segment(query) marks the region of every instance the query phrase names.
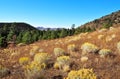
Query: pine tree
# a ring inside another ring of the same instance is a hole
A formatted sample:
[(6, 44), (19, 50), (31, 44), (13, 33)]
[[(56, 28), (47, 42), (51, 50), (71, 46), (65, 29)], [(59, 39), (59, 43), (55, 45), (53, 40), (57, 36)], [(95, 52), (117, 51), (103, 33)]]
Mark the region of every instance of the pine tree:
[(23, 36), (21, 31), (17, 37), (16, 43), (17, 41), (17, 43), (21, 43), (22, 41), (22, 36)]
[(27, 44), (32, 43), (32, 39), (31, 34), (29, 31), (25, 31), (27, 32), (24, 32), (22, 39), (22, 42)]
[(13, 30), (10, 30), (9, 34), (7, 36), (7, 41), (12, 41), (13, 40), (13, 36), (14, 34)]
[(3, 38), (0, 33), (0, 46), (1, 48), (4, 44)]
[(66, 36), (67, 36), (67, 30), (66, 29), (62, 29), (60, 35), (61, 39), (62, 38)]
[(57, 32), (55, 31), (51, 31), (51, 39), (54, 39), (58, 37), (57, 34)]
[(37, 31), (32, 31), (32, 41), (34, 42), (38, 40), (39, 36), (39, 32)]
[(7, 36), (7, 41), (13, 41), (14, 40), (13, 37), (15, 34), (15, 29), (16, 31), (15, 27), (15, 23), (12, 23), (10, 27), (10, 30)]

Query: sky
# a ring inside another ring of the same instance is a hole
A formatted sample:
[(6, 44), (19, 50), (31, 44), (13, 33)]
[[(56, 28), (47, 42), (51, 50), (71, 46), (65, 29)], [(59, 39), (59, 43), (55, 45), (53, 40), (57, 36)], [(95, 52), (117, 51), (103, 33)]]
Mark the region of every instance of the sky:
[(36, 27), (41, 26), (46, 27), (59, 28), (57, 27), (66, 28), (70, 28), (74, 23), (76, 26), (77, 27), (88, 22), (106, 15), (116, 11), (120, 10), (120, 0), (0, 0), (0, 22), (25, 22), (32, 25)]

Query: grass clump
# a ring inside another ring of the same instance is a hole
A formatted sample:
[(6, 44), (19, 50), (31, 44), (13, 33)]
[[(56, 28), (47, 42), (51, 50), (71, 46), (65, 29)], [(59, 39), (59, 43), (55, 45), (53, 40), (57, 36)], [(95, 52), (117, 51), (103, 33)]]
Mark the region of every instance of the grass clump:
[(104, 38), (104, 35), (98, 35), (98, 39), (100, 39), (100, 40)]
[(30, 51), (30, 56), (34, 56), (38, 51), (39, 53), (39, 48), (40, 50), (39, 46), (33, 46), (31, 50)]
[(56, 62), (54, 65), (55, 70), (56, 69), (59, 69), (59, 63)]
[(82, 49), (82, 53), (83, 55), (88, 53), (92, 53), (90, 52), (95, 53), (100, 49), (95, 45), (93, 44), (87, 42), (87, 43), (82, 44), (81, 49)]
[(34, 61), (39, 63), (40, 64), (44, 63), (47, 64), (48, 64), (48, 62), (50, 58), (49, 54), (47, 53), (37, 53), (34, 57)]
[(82, 58), (81, 56), (81, 62), (85, 62), (88, 61), (88, 57), (87, 56), (83, 56)]
[(54, 68), (58, 68), (64, 70), (64, 71), (68, 71), (70, 68), (69, 69), (70, 63), (70, 57), (68, 56), (60, 56), (59, 58), (58, 56), (56, 63), (54, 64)]
[(16, 45), (18, 46), (23, 46), (27, 45), (23, 43), (19, 43), (19, 44)]
[(0, 78), (2, 78), (10, 74), (10, 73), (9, 69), (1, 65), (0, 66)]
[(69, 65), (70, 63), (70, 57), (68, 56), (61, 56), (57, 58), (57, 61), (59, 64), (63, 64), (64, 66), (64, 64)]
[(120, 53), (120, 42), (117, 43), (117, 48)]
[(43, 62), (43, 64), (38, 64), (40, 63), (34, 61), (32, 62), (28, 65), (26, 65), (24, 69), (25, 71), (25, 75), (27, 79), (43, 79), (43, 73), (46, 66)]
[(67, 46), (68, 51), (71, 52), (77, 51), (76, 50), (76, 48), (75, 44), (71, 44)]
[(72, 55), (74, 51), (75, 52), (76, 51), (76, 47), (75, 44), (71, 44), (67, 46), (67, 49), (70, 55)]
[(63, 71), (66, 72), (70, 71), (70, 66), (69, 65), (65, 65), (63, 68)]
[(113, 52), (109, 49), (101, 49), (99, 52), (100, 57), (104, 57), (109, 55)]
[(65, 51), (61, 48), (54, 48), (54, 55), (57, 57), (65, 55)]
[(92, 69), (81, 69), (77, 71), (73, 70), (68, 73), (68, 77), (65, 79), (96, 79), (96, 75), (94, 74)]
[(30, 61), (29, 57), (22, 57), (20, 58), (19, 59), (19, 64), (22, 65), (27, 65)]

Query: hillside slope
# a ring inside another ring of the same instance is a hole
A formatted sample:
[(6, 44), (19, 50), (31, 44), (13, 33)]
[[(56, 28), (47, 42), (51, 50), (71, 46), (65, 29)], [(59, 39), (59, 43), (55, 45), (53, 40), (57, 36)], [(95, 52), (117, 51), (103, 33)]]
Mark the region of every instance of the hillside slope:
[[(10, 42), (15, 44), (18, 43), (24, 42), (25, 43), (30, 43), (35, 41), (39, 39), (37, 38), (39, 37), (35, 37), (35, 34), (37, 36), (39, 34), (39, 30), (32, 26), (26, 23), (18, 22), (14, 22), (12, 23), (0, 23), (0, 47), (7, 47), (8, 46)], [(29, 38), (32, 36), (33, 36), (33, 38)]]
[(94, 31), (96, 29), (104, 28), (108, 28), (112, 26), (113, 27), (115, 27), (120, 26), (120, 10), (118, 11), (117, 11), (102, 17), (89, 22), (82, 25), (77, 28), (76, 27), (76, 31), (78, 31), (78, 32), (83, 30), (83, 31), (87, 29), (87, 30), (91, 30)]
[(14, 23), (10, 22), (12, 23), (0, 23), (0, 32), (1, 34), (3, 27), (4, 29), (7, 28), (8, 30), (12, 27), (10, 26), (14, 26), (14, 29), (19, 32), (21, 31), (32, 30), (37, 30), (37, 29), (30, 25), (26, 23), (18, 22), (12, 22)]
[[(63, 38), (52, 39), (46, 40), (40, 40), (31, 44), (22, 45), (18, 45), (14, 47), (12, 47), (4, 48), (0, 49), (0, 72), (2, 75), (0, 74), (0, 78), (3, 79), (54, 79), (69, 79), (68, 75), (69, 76), (73, 79), (75, 79), (73, 77), (77, 75), (78, 78), (82, 76), (79, 75), (85, 75), (85, 78), (90, 76), (90, 79), (120, 79), (120, 51), (120, 28), (119, 21), (120, 11), (114, 13), (101, 18), (96, 21), (91, 22), (84, 25), (79, 28), (81, 29), (72, 29), (79, 34), (71, 36), (67, 36)], [(70, 76), (69, 74), (71, 71), (74, 72), (74, 70), (78, 71), (80, 69), (86, 69), (90, 70), (91, 74), (85, 70), (85, 74), (84, 72), (74, 73)], [(52, 31), (48, 31), (46, 33), (49, 37)], [(67, 32), (64, 28), (63, 31), (58, 34), (62, 33), (63, 34)], [(92, 78), (94, 72), (96, 78)], [(33, 36), (29, 36), (29, 32), (27, 37), (31, 37)], [(86, 27), (88, 26), (92, 26), (90, 28)], [(41, 54), (43, 55), (41, 57), (40, 53)], [(57, 31), (55, 31), (56, 35)], [(86, 74), (86, 73), (90, 75), (86, 75)]]
[[(53, 66), (56, 60), (56, 58), (53, 52), (54, 52), (54, 48), (58, 48), (57, 47), (64, 49), (66, 53), (70, 53), (70, 51), (67, 49), (67, 46), (73, 44), (75, 45), (77, 50), (72, 52), (71, 52), (71, 54), (67, 56), (70, 56), (71, 60), (72, 64), (71, 62), (70, 70), (77, 70), (83, 68), (91, 69), (92, 68), (97, 77), (97, 79), (120, 79), (120, 60), (120, 56), (119, 52), (117, 48), (117, 43), (120, 42), (120, 27), (115, 27), (117, 28), (104, 29), (98, 30), (94, 32), (88, 33), (88, 32), (73, 36), (69, 36), (64, 38), (52, 40), (47, 40), (39, 41), (35, 43), (29, 45), (16, 47), (14, 48), (9, 48), (2, 50), (1, 51), (0, 55), (1, 59), (0, 62), (2, 62), (2, 65), (8, 68), (9, 68), (11, 73), (7, 76), (1, 79), (18, 79), (16, 78), (22, 79), (26, 79), (26, 77), (24, 75), (23, 68), (19, 63), (19, 58), (24, 57), (28, 57), (32, 60), (30, 61), (34, 61), (33, 56), (31, 58), (31, 50), (34, 48), (38, 47), (38, 49), (36, 53), (41, 52), (45, 52), (52, 56), (50, 59), (49, 64), (49, 65), (43, 72), (45, 78), (43, 79), (62, 79), (67, 76), (69, 72), (64, 72), (58, 69), (55, 69)], [(98, 54), (91, 53), (84, 55), (82, 55), (82, 51), (81, 47), (85, 42), (90, 43), (95, 45), (100, 49), (108, 49), (112, 51), (111, 55), (110, 55), (106, 57), (100, 57), (100, 55)], [(84, 61), (80, 59), (83, 57), (88, 57), (88, 60)], [(35, 54), (35, 51), (34, 52)]]

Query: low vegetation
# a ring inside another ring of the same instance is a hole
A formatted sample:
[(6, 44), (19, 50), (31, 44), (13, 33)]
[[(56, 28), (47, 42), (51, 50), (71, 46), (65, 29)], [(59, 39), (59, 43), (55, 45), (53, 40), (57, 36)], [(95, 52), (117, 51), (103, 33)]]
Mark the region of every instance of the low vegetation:
[(71, 44), (67, 46), (67, 50), (70, 52), (72, 52), (76, 51), (76, 45), (75, 44)]
[(82, 43), (81, 50), (82, 48), (82, 53), (83, 55), (89, 53), (96, 53), (99, 49), (96, 45), (89, 43), (84, 43), (83, 45)]
[(31, 50), (30, 51), (30, 56), (34, 56), (35, 54), (39, 52), (40, 49), (39, 46), (32, 46)]
[(61, 48), (54, 48), (54, 55), (57, 57), (65, 55), (65, 51)]
[(10, 73), (9, 69), (1, 65), (0, 66), (0, 78), (4, 77), (9, 75)]
[(81, 69), (77, 71), (73, 70), (68, 73), (68, 77), (65, 79), (97, 79), (96, 75), (94, 74), (92, 69)]
[(117, 48), (120, 53), (120, 42), (117, 43)]
[(43, 62), (43, 64), (38, 64), (40, 63), (34, 61), (32, 62), (28, 65), (27, 64), (24, 68), (25, 72), (24, 70), (25, 74), (25, 75), (27, 79), (43, 79), (44, 77), (43, 73), (46, 66)]
[(25, 65), (29, 64), (30, 60), (28, 57), (23, 57), (19, 58), (19, 64), (21, 65)]
[(81, 56), (81, 62), (85, 62), (89, 59), (88, 58), (87, 56), (83, 56), (82, 58)]
[(54, 65), (54, 68), (59, 68), (59, 69), (64, 71), (68, 71), (70, 69), (69, 65), (70, 67), (70, 57), (68, 56), (61, 56), (59, 57), (58, 57)]
[(49, 54), (47, 53), (37, 53), (34, 57), (34, 61), (39, 63), (40, 64), (44, 64), (42, 63), (48, 64), (48, 62), (50, 58)]
[(99, 51), (100, 57), (104, 57), (109, 55), (113, 52), (109, 49), (102, 49)]

